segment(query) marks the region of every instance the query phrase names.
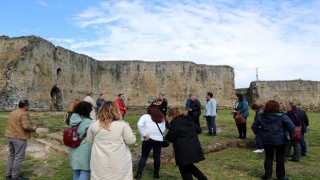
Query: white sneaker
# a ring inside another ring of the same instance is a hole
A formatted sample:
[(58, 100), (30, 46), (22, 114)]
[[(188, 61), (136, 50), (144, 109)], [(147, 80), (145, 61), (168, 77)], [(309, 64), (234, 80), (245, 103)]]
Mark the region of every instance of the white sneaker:
[(264, 151), (264, 149), (258, 149), (254, 151), (252, 152), (254, 153), (263, 153)]

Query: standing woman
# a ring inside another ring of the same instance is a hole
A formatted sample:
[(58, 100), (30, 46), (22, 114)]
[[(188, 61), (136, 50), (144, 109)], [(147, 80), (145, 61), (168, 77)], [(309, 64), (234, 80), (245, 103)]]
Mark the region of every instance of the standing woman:
[(145, 166), (148, 157), (150, 153), (151, 149), (153, 149), (154, 171), (154, 178), (158, 179), (159, 177), (160, 162), (161, 146), (163, 139), (161, 132), (163, 133), (165, 130), (165, 118), (162, 113), (156, 105), (150, 105), (147, 109), (147, 114), (141, 116), (137, 124), (138, 130), (141, 136), (142, 144), (142, 152), (140, 160), (138, 166), (137, 175), (136, 173), (135, 179), (141, 179), (142, 172)]
[(265, 173), (262, 178), (263, 179), (268, 180), (272, 178), (272, 175), (274, 152), (276, 152), (276, 175), (278, 180), (284, 180), (289, 178), (285, 174), (285, 170), (284, 159), (286, 144), (287, 140), (285, 135), (288, 131), (291, 138), (294, 134), (295, 128), (289, 117), (280, 112), (280, 106), (278, 102), (273, 100), (271, 100), (266, 103), (263, 113), (257, 117), (252, 125), (252, 129), (255, 134), (259, 133), (265, 152), (265, 161), (264, 163)]
[(122, 120), (119, 108), (114, 102), (108, 101), (103, 104), (100, 108), (97, 121), (93, 122), (89, 128), (88, 133), (88, 143), (93, 144), (92, 148), (90, 165), (91, 169), (91, 180), (128, 180), (133, 178), (132, 169), (132, 162), (131, 153), (128, 145), (136, 142), (136, 138), (131, 129), (128, 123)]
[[(236, 95), (237, 101), (234, 109), (234, 113), (235, 113), (239, 112), (245, 119), (246, 120), (249, 115), (248, 107), (248, 103), (244, 98), (242, 94), (238, 93), (234, 94)], [(246, 121), (242, 123), (240, 123), (236, 122), (237, 128), (239, 133), (239, 137), (238, 138), (242, 139), (246, 139), (247, 128), (246, 125)]]
[[(88, 180), (90, 176), (90, 167), (91, 145), (87, 143), (87, 138), (84, 138), (79, 146), (75, 148), (70, 148), (70, 163), (73, 170), (73, 180)], [(90, 117), (90, 113), (92, 109), (92, 105), (87, 102), (83, 101), (76, 105), (74, 112), (71, 117), (69, 127), (78, 125), (79, 124), (77, 131), (78, 131), (79, 137), (84, 137), (92, 121)]]
[(197, 134), (200, 134), (202, 131), (200, 127), (190, 120), (188, 116), (184, 116), (179, 108), (174, 108), (169, 110), (169, 117), (171, 120), (170, 124), (170, 128), (166, 136), (167, 140), (173, 143), (174, 150), (176, 163), (178, 166), (183, 180), (192, 180), (192, 176), (194, 176), (200, 180), (207, 180), (206, 176), (193, 164), (199, 162), (205, 159), (203, 153), (199, 139)]
[(66, 114), (65, 115), (65, 122), (68, 126), (70, 124), (70, 120), (72, 113), (73, 113), (76, 106), (76, 105), (80, 103), (80, 100), (79, 99), (75, 99), (70, 105)]

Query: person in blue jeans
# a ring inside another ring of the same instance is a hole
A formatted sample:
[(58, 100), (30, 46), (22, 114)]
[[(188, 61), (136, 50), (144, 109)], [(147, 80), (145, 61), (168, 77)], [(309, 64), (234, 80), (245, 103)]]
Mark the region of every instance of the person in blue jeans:
[(299, 142), (301, 147), (301, 156), (306, 156), (307, 154), (307, 144), (305, 140), (305, 133), (307, 133), (307, 129), (309, 125), (309, 120), (307, 115), (306, 112), (301, 109), (296, 108), (297, 117), (301, 120), (302, 125), (301, 138)]
[(69, 127), (79, 124), (77, 131), (78, 131), (79, 137), (84, 137), (79, 146), (75, 148), (70, 148), (70, 164), (73, 170), (73, 180), (89, 180), (90, 178), (90, 165), (91, 151), (92, 145), (87, 142), (87, 138), (85, 137), (88, 129), (92, 121), (90, 117), (90, 113), (92, 110), (92, 104), (84, 101), (83, 101), (76, 105), (74, 112), (71, 117), (70, 119), (70, 123)]
[[(256, 134), (255, 141), (256, 141), (257, 149), (252, 152), (254, 153), (263, 153), (264, 151), (262, 144), (261, 138), (260, 136), (260, 132), (259, 130)], [(263, 113), (263, 107), (262, 105), (254, 104), (251, 106), (252, 110), (256, 111), (255, 112), (254, 121), (256, 121), (257, 117)]]
[(216, 124), (215, 120), (217, 113), (217, 102), (213, 97), (213, 93), (211, 92), (207, 92), (206, 96), (207, 100), (205, 106), (205, 117), (207, 122), (208, 130), (208, 135), (216, 136)]

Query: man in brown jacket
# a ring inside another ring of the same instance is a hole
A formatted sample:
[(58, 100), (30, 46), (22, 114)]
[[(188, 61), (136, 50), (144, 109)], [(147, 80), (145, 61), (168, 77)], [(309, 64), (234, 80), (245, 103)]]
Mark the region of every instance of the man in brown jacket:
[(27, 145), (27, 141), (31, 136), (31, 132), (35, 131), (37, 128), (32, 126), (29, 120), (28, 113), (29, 105), (28, 100), (20, 100), (18, 106), (19, 108), (9, 114), (7, 126), (5, 130), (5, 135), (8, 139), (9, 150), (9, 154), (6, 167), (6, 179), (20, 180), (29, 179), (24, 177), (20, 176), (21, 164), (24, 159)]

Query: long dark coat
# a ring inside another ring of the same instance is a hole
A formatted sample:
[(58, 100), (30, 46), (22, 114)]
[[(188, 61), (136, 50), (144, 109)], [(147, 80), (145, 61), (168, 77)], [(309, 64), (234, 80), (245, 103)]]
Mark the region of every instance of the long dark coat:
[(200, 142), (198, 138), (198, 134), (202, 132), (201, 128), (192, 121), (193, 120), (186, 116), (178, 116), (172, 120), (170, 124), (170, 128), (166, 136), (166, 137), (169, 141), (173, 143), (173, 147), (175, 152), (175, 156), (176, 164), (179, 165), (187, 165), (191, 164), (196, 163), (205, 159), (203, 153)]

